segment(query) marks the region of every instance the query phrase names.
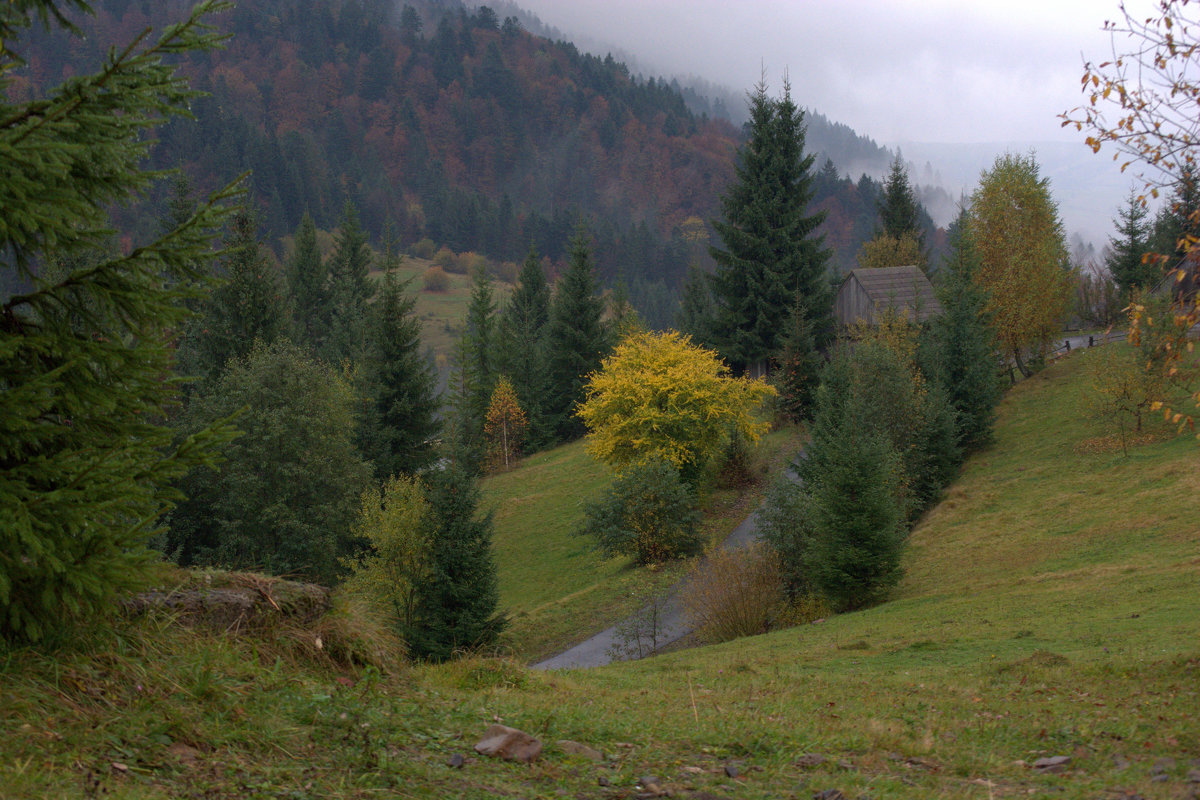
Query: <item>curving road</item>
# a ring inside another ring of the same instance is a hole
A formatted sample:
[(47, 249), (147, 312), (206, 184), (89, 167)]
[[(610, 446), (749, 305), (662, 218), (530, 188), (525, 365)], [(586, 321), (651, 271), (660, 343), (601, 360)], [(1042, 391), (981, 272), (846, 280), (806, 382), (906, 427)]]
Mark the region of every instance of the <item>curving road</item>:
[[(604, 630), (585, 641), (557, 655), (532, 665), (534, 669), (555, 669), (584, 668), (602, 666), (613, 661), (613, 648), (622, 644), (618, 631), (624, 623), (619, 623)], [(683, 612), (680, 597), (689, 579), (685, 578), (672, 586), (659, 612), (657, 627), (656, 645), (660, 649), (679, 640), (692, 631)], [(756, 510), (738, 525), (720, 545), (726, 549), (737, 549), (758, 539)], [(788, 474), (794, 478), (794, 474), (790, 469)]]

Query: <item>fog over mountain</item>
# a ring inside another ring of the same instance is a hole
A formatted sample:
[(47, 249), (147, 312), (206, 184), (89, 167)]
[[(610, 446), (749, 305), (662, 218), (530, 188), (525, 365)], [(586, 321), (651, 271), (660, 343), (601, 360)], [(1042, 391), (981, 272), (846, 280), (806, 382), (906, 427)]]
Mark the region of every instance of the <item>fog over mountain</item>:
[[(752, 0), (732, 5), (713, 0), (644, 3), (633, 0), (523, 0), (519, 5), (586, 51), (628, 59), (633, 69), (669, 76), (692, 76), (713, 88), (728, 87), (724, 98), (740, 98), (762, 75), (775, 90), (786, 73), (798, 102), (889, 148), (899, 148), (919, 184), (931, 179), (944, 197), (957, 198), (973, 189), (980, 173), (1005, 151), (1035, 152), (1069, 229), (1100, 246), (1105, 242), (1118, 207), (1136, 179), (1132, 173), (1122, 174), (1109, 153), (1091, 154), (1079, 132), (1061, 126), (1060, 115), (1083, 102), (1080, 83), (1084, 58), (1100, 61), (1112, 53), (1112, 40), (1102, 29), (1105, 20), (1120, 15), (1116, 0), (1013, 0), (978, 2), (853, 0), (836, 4)], [(842, 173), (881, 175), (883, 163), (838, 164)], [(928, 209), (941, 225), (951, 218), (955, 203), (943, 200)], [(1149, 6), (1149, 0), (1126, 3), (1134, 14)]]

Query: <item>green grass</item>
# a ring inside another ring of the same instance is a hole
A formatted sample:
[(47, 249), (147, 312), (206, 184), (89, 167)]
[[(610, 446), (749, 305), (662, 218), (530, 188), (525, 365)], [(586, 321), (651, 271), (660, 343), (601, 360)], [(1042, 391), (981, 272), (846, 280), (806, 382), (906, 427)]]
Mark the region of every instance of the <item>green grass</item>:
[[(648, 574), (647, 569), (635, 567), (627, 558), (607, 558), (593, 548), (590, 540), (576, 535), (583, 522), (585, 505), (599, 498), (611, 481), (611, 471), (588, 454), (582, 441), (526, 458), (514, 470), (484, 479), (482, 506), (495, 509), (495, 549), (500, 580), (501, 606), (512, 618), (504, 645), (514, 654), (531, 661), (552, 655), (599, 632), (635, 609), (637, 588), (650, 580), (666, 582), (680, 576), (689, 564), (674, 564)], [(701, 502), (706, 513), (705, 534), (709, 542), (721, 541), (755, 507), (764, 486), (754, 486), (745, 491), (716, 488), (707, 491)], [(781, 463), (798, 447), (797, 430), (789, 429), (766, 435), (754, 452), (760, 479), (778, 473)]]
[[(1200, 451), (1191, 436), (1140, 445), (1128, 454), (1078, 444), (1101, 435), (1081, 414), (1087, 353), (1074, 355), (1014, 389), (1003, 403), (995, 445), (974, 457), (947, 496), (914, 530), (905, 560), (907, 576), (887, 605), (768, 635), (590, 671), (534, 673), (512, 661), (476, 658), (387, 676), (311, 663), (251, 638), (188, 632), (152, 619), (95, 631), (58, 652), (18, 651), (0, 657), (0, 797), (264, 798), (269, 797), (634, 798), (639, 775), (657, 775), (675, 797), (802, 798), (836, 787), (848, 798), (1187, 798), (1195, 791), (1187, 776), (1200, 756), (1200, 527), (1197, 523)], [(538, 735), (548, 744), (539, 762), (526, 766), (473, 758), (472, 745), (496, 719)], [(602, 767), (565, 754), (556, 742), (563, 738), (587, 743), (611, 756)], [(1031, 768), (1036, 758), (1070, 756), (1067, 771), (1048, 775)], [(555, 589), (527, 589), (530, 605), (572, 587), (564, 576)], [(575, 453), (551, 453), (546, 464), (577, 465)], [(445, 764), (454, 753), (470, 756), (461, 771)], [(550, 557), (536, 573), (554, 571)], [(511, 584), (505, 598), (523, 597)]]

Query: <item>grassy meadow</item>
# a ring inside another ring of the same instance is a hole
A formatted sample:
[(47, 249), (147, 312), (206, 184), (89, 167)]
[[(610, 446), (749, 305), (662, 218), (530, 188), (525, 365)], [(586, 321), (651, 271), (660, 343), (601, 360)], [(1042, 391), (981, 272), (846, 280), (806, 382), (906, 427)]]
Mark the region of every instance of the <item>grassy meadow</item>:
[[(1084, 415), (1089, 353), (1080, 351), (1011, 390), (1000, 408), (996, 443), (967, 462), (960, 478), (913, 531), (905, 559), (906, 577), (886, 605), (759, 637), (586, 671), (535, 673), (515, 659), (472, 657), (439, 666), (410, 666), (390, 675), (373, 668), (345, 668), (283, 640), (188, 631), (159, 618), (107, 623), (56, 651), (19, 650), (0, 656), (0, 789), (1, 797), (260, 798), (805, 798), (1190, 798), (1200, 791), (1200, 445), (1160, 430), (1126, 454)], [(486, 496), (496, 505), (503, 602), (529, 630), (553, 624), (544, 609), (560, 604), (594, 614), (606, 585), (620, 585), (621, 565), (592, 562), (559, 539), (583, 495), (603, 485), (601, 470), (570, 448), (530, 459), (518, 471), (489, 480)], [(471, 747), (496, 720), (529, 731), (547, 743), (540, 758), (529, 766), (476, 757)], [(560, 740), (582, 742), (605, 753), (602, 764), (566, 752)], [(549, 507), (516, 498), (541, 491)], [(663, 795), (644, 786), (651, 776)]]

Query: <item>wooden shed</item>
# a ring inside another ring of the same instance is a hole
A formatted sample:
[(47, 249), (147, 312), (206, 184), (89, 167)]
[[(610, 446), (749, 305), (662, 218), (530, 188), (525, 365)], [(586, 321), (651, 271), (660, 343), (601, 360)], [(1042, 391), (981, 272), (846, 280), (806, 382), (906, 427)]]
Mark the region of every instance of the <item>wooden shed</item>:
[(840, 327), (845, 327), (860, 322), (874, 325), (878, 312), (891, 307), (911, 320), (922, 322), (942, 312), (942, 307), (937, 299), (932, 284), (917, 265), (882, 268), (861, 268), (852, 270), (842, 282), (835, 299), (834, 314)]

